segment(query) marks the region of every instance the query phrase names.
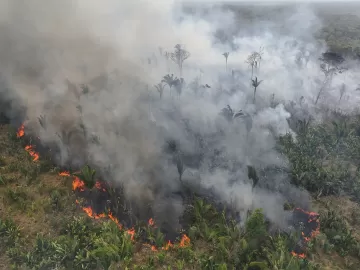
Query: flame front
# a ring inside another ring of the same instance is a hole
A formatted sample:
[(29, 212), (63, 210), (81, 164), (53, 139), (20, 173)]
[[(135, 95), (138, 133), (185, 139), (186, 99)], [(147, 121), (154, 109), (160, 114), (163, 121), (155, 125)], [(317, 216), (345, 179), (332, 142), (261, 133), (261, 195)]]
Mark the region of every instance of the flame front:
[(29, 145), (25, 147), (25, 149), (29, 154), (32, 158), (33, 156), (33, 161), (35, 161), (39, 160), (39, 154), (36, 152), (34, 150), (32, 145)]
[[(301, 232), (301, 236), (303, 243), (307, 245), (310, 241), (316, 237), (320, 232), (320, 225), (319, 214), (315, 212), (309, 212), (304, 210), (300, 208), (296, 208), (295, 210), (303, 213), (307, 215), (308, 215), (308, 223), (315, 223), (315, 229), (310, 232), (310, 235), (306, 236), (304, 232)], [(297, 253), (294, 251), (292, 251), (291, 254), (295, 257), (302, 259), (305, 259), (306, 257), (305, 253)]]
[[(105, 218), (107, 217), (118, 225), (119, 229), (123, 229), (122, 225), (116, 217), (110, 212), (107, 214), (103, 213), (99, 214), (95, 213), (90, 206), (86, 206), (81, 209), (90, 217), (96, 219)], [(73, 176), (72, 188), (74, 192), (75, 191), (81, 192), (85, 191), (85, 183), (81, 179), (76, 176)], [(187, 235), (183, 234), (178, 247), (186, 247), (190, 245), (190, 239)], [(132, 228), (125, 231), (130, 235), (130, 239), (134, 242), (136, 233), (135, 228)], [(169, 240), (161, 249), (164, 250), (168, 250), (174, 246)], [(98, 180), (94, 186), (99, 190), (106, 191)], [(148, 221), (148, 226), (156, 228), (154, 219), (150, 218)], [(59, 176), (63, 176), (67, 177), (71, 175), (69, 171), (59, 172)], [(145, 246), (149, 246), (152, 251), (158, 251), (158, 249), (155, 245), (144, 244)], [(77, 199), (76, 202), (77, 204), (81, 204)]]
[(77, 177), (75, 175), (72, 183), (72, 188), (75, 192), (76, 190), (80, 191), (84, 191), (85, 189), (85, 183)]
[(182, 238), (179, 245), (181, 247), (186, 247), (190, 245), (190, 239), (185, 233), (184, 235), (183, 233)]
[(21, 138), (22, 137), (25, 135), (25, 130), (24, 132), (25, 128), (24, 124), (20, 124), (22, 125), (18, 128), (17, 134), (17, 138)]
[(60, 176), (70, 176), (70, 172), (66, 171), (59, 173)]
[[(31, 157), (33, 157), (33, 161), (35, 161), (39, 160), (39, 154), (34, 150), (34, 146), (30, 145), (28, 145), (23, 149), (28, 152)], [(18, 129), (17, 132), (17, 138), (20, 138), (24, 136), (25, 134), (25, 127), (23, 123)]]

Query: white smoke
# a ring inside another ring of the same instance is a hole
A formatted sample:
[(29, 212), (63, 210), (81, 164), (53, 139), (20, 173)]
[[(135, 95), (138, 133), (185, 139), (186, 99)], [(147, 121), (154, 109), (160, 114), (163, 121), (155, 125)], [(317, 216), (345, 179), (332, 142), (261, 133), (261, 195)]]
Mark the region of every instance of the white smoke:
[[(90, 162), (102, 168), (109, 168), (111, 180), (123, 185), (128, 197), (140, 205), (150, 202), (159, 212), (162, 208), (176, 217), (182, 213), (181, 199), (170, 195), (180, 189), (176, 166), (163, 148), (167, 140), (175, 140), (180, 146), (186, 167), (183, 179), (185, 183), (211, 189), (225, 202), (236, 202), (235, 206), (244, 213), (254, 207), (262, 207), (271, 221), (278, 222), (284, 213), (280, 204), (293, 197), (297, 204), (308, 201), (308, 195), (292, 186), (284, 173), (272, 176), (272, 190), (261, 186), (253, 189), (247, 175), (247, 164), (260, 170), (270, 167), (287, 167), (286, 160), (275, 151), (276, 137), (292, 131), (287, 122), (291, 115), (280, 102), (305, 100), (310, 113), (315, 113), (314, 102), (323, 79), (318, 59), (325, 46), (316, 42), (312, 35), (322, 25), (313, 12), (305, 6), (293, 7), (291, 13), (281, 18), (282, 27), (276, 22), (269, 24), (259, 20), (248, 26), (257, 30), (251, 35), (244, 30), (248, 25), (237, 26), (237, 15), (215, 3), (207, 5), (206, 14), (194, 9), (191, 15), (182, 11), (182, 1), (168, 0), (155, 1), (141, 0), (124, 1), (66, 0), (61, 1), (45, 0), (30, 1), (12, 0), (0, 0), (0, 32), (0, 72), (3, 84), (2, 99), (12, 102), (12, 111), (6, 112), (12, 116), (17, 110), (25, 110), (27, 119), (25, 125), (45, 143), (55, 144), (60, 150), (58, 158), (59, 164), (79, 165)], [(355, 93), (357, 69), (353, 68), (345, 76), (335, 76), (330, 89), (321, 96), (321, 104), (326, 104), (350, 111), (358, 104), (359, 95)], [(184, 44), (191, 55), (184, 63), (183, 76), (188, 85), (179, 96), (166, 85), (162, 100), (154, 87), (168, 73), (180, 76), (178, 67), (159, 53), (159, 46), (163, 51), (173, 51), (175, 44)], [(256, 105), (252, 103), (251, 69), (246, 62), (248, 55), (263, 48), (261, 66), (253, 72), (262, 81), (256, 92)], [(242, 110), (251, 117), (241, 117), (229, 123), (218, 113), (229, 104), (235, 110)], [(218, 42), (214, 36), (218, 30), (233, 35), (229, 43)], [(346, 102), (338, 103), (338, 89), (344, 82), (347, 86)], [(64, 131), (77, 131), (67, 140), (56, 135)], [(37, 120), (40, 115), (46, 116), (46, 129), (42, 128)], [(230, 52), (227, 72), (223, 52)], [(88, 84), (89, 94), (82, 94), (81, 84)], [(270, 108), (271, 95), (280, 104)], [(191, 87), (190, 82), (197, 78), (199, 87)], [(309, 57), (307, 62), (302, 58), (297, 62), (300, 53)], [(156, 213), (159, 219), (167, 217), (167, 213)], [(95, 137), (99, 137), (99, 143), (90, 142)], [(86, 130), (86, 137), (80, 127)], [(200, 87), (207, 84), (211, 87)]]

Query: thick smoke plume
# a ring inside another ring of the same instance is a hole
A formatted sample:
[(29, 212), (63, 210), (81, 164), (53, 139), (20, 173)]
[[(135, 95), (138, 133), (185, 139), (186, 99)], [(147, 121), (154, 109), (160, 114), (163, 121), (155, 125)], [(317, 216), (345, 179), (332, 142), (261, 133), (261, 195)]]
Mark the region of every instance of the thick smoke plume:
[[(286, 226), (285, 214), (281, 207), (284, 202), (289, 200), (301, 207), (308, 207), (308, 194), (289, 184), (286, 159), (275, 150), (277, 136), (293, 132), (289, 126), (290, 118), (302, 119), (311, 116), (321, 120), (319, 108), (325, 104), (348, 112), (352, 111), (359, 100), (359, 95), (354, 94), (356, 89), (354, 68), (333, 77), (331, 84), (315, 103), (316, 98), (324, 80), (318, 59), (327, 47), (315, 41), (312, 34), (321, 27), (321, 22), (308, 7), (294, 6), (271, 23), (260, 20), (251, 24), (242, 16), (219, 4), (210, 5), (200, 10), (195, 6), (183, 8), (181, 1), (154, 1), (140, 0), (124, 1), (106, 0), (102, 1), (82, 0), (44, 1), (0, 0), (0, 54), (1, 98), (7, 115), (14, 121), (23, 116), (28, 132), (40, 137), (41, 142), (59, 150), (56, 159), (58, 165), (76, 167), (89, 163), (97, 167), (105, 179), (123, 186), (128, 199), (141, 210), (138, 214), (140, 218), (147, 215), (145, 206), (150, 205), (160, 223), (165, 220), (175, 227), (183, 210), (182, 186), (188, 186), (200, 193), (212, 194), (214, 198), (235, 208), (242, 218), (250, 208), (263, 207), (267, 217), (280, 226)], [(175, 44), (184, 44), (190, 55), (184, 62), (181, 70), (164, 52), (173, 52)], [(155, 87), (166, 74), (184, 78), (184, 83), (171, 88), (163, 82), (164, 90), (161, 99)], [(261, 63), (253, 70), (246, 62), (249, 54), (262, 50)], [(219, 113), (228, 105), (236, 112), (242, 109), (242, 116), (228, 119)], [(257, 169), (260, 179), (255, 188), (248, 174), (248, 165)], [(262, 80), (255, 93), (250, 78)], [(342, 100), (339, 92), (344, 83), (347, 89)], [(226, 68), (223, 52), (230, 52)]]

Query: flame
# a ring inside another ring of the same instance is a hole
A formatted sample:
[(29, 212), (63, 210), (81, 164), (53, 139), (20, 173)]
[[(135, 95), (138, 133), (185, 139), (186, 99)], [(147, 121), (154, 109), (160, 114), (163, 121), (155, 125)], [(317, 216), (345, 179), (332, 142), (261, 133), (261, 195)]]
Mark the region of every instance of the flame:
[(302, 259), (305, 259), (306, 257), (307, 256), (303, 253), (298, 254), (293, 251), (290, 253), (295, 257)]
[(39, 154), (36, 152), (34, 150), (32, 145), (29, 145), (25, 147), (25, 149), (30, 155), (31, 156), (33, 157), (33, 161), (37, 161), (39, 158)]
[[(315, 212), (309, 212), (304, 210), (300, 208), (296, 208), (295, 210), (301, 211), (309, 216), (308, 221), (308, 223), (315, 222), (316, 222), (316, 226), (315, 230), (311, 231), (310, 235), (306, 236), (304, 232), (301, 232), (301, 236), (304, 243), (306, 244), (312, 240), (314, 238), (320, 233), (320, 225), (319, 214)], [(291, 254), (295, 257), (302, 259), (305, 259), (306, 257), (305, 253), (297, 253), (294, 251), (292, 251)]]
[(95, 218), (93, 219), (98, 219), (106, 217), (106, 215), (104, 213), (100, 214), (98, 214), (94, 213), (91, 207), (90, 206), (88, 207), (84, 207), (82, 208), (85, 213), (90, 217)]
[(24, 132), (25, 128), (24, 124), (20, 124), (22, 125), (18, 128), (17, 134), (17, 138), (21, 138), (22, 137), (25, 135), (25, 130)]
[(186, 247), (190, 245), (190, 239), (185, 233), (184, 235), (183, 233), (182, 238), (179, 245), (181, 247)]
[[(35, 161), (39, 160), (39, 155), (35, 150), (34, 152), (34, 147), (31, 145), (27, 145), (24, 149), (33, 157), (33, 161)], [(21, 124), (17, 131), (17, 138), (20, 138), (24, 136), (25, 134), (25, 128), (24, 124)]]
[(85, 189), (85, 183), (77, 177), (75, 175), (72, 183), (72, 187), (74, 191), (76, 190), (80, 191), (84, 191)]
[[(96, 219), (105, 218), (107, 217), (118, 225), (119, 229), (122, 229), (123, 227), (119, 220), (110, 212), (107, 214), (103, 213), (99, 214), (95, 213), (90, 206), (86, 206), (81, 209), (90, 217)], [(81, 191), (79, 192), (85, 191), (85, 183), (80, 179), (76, 176), (74, 176), (72, 184), (73, 191)], [(190, 245), (190, 239), (187, 235), (183, 234), (179, 244), (180, 247), (186, 247)], [(129, 229), (125, 232), (130, 235), (130, 239), (134, 242), (136, 232), (134, 228)], [(169, 240), (161, 250), (168, 250), (174, 246)], [(102, 187), (101, 182), (97, 181), (95, 185), (96, 189), (102, 189), (103, 191), (107, 191)], [(64, 176), (66, 177), (71, 175), (69, 171), (64, 171), (59, 173), (60, 176)], [(155, 226), (155, 222), (153, 218), (148, 219), (148, 226)], [(144, 244), (150, 247), (152, 251), (158, 251), (158, 248), (154, 245)], [(76, 200), (76, 203), (79, 204), (79, 200)]]
[(114, 215), (110, 212), (109, 211), (108, 217), (114, 222), (118, 225), (119, 229), (122, 229), (122, 226), (117, 218), (113, 216)]
[(60, 171), (59, 176), (66, 176), (66, 177), (70, 176), (70, 172), (66, 171), (62, 172), (61, 173)]
[(132, 228), (128, 230), (127, 229), (127, 233), (132, 237), (130, 238), (133, 242), (134, 240), (135, 234), (135, 230), (136, 229)]
[(167, 244), (161, 249), (165, 250), (169, 250), (172, 246), (173, 248), (173, 245), (170, 240), (169, 240)]
[(150, 218), (148, 221), (148, 225), (150, 226), (154, 226), (155, 222), (154, 222), (153, 218)]

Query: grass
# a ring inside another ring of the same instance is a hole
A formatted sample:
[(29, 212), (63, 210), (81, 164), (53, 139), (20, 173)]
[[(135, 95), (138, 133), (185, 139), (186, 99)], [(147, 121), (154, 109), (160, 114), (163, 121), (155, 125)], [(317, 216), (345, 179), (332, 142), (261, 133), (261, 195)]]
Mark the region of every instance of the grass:
[[(292, 235), (270, 231), (261, 209), (257, 209), (250, 214), (243, 227), (226, 217), (225, 213), (217, 211), (214, 206), (199, 198), (194, 198), (185, 212), (188, 226), (181, 237), (169, 246), (164, 235), (152, 224), (137, 224), (133, 239), (127, 228), (119, 228), (116, 222), (106, 217), (97, 219), (88, 217), (75, 202), (77, 198), (72, 189), (72, 178), (58, 176), (59, 169), (53, 167), (51, 163), (42, 157), (36, 163), (25, 149), (23, 139), (17, 138), (15, 129), (4, 124), (0, 128), (0, 269), (212, 269), (216, 270), (235, 269), (255, 270), (274, 269), (280, 270), (315, 269), (357, 269), (360, 262), (360, 176), (360, 119), (356, 117), (337, 118), (317, 125), (298, 125), (298, 136), (296, 140), (289, 135), (280, 138), (278, 144), (279, 149), (290, 161), (292, 183), (307, 190), (312, 194), (314, 210), (320, 212), (320, 233), (307, 244), (305, 259), (292, 256), (291, 252), (298, 240), (298, 235)], [(332, 48), (342, 50), (352, 46), (352, 52), (360, 46), (355, 41), (335, 36), (358, 29), (349, 22), (345, 22), (336, 26), (340, 31), (331, 26), (323, 30), (321, 38), (326, 38)], [(86, 187), (91, 188), (95, 185), (93, 169), (85, 166), (77, 176), (84, 182)], [(286, 204), (287, 209), (294, 207)]]
[[(135, 227), (134, 239), (126, 228), (121, 228), (109, 218), (94, 219), (87, 216), (75, 203), (76, 197), (72, 190), (72, 178), (58, 176), (59, 169), (54, 168), (45, 160), (34, 161), (24, 149), (23, 140), (14, 137), (15, 130), (7, 126), (0, 126), (0, 196), (0, 248), (2, 255), (2, 269), (249, 269), (356, 269), (360, 262), (360, 238), (358, 194), (359, 186), (357, 166), (360, 156), (360, 138), (357, 132), (358, 118), (351, 118), (348, 125), (335, 130), (333, 122), (319, 125), (310, 125), (305, 129), (301, 129), (296, 141), (287, 135), (279, 139), (279, 149), (289, 158), (292, 169), (292, 180), (294, 184), (305, 188), (313, 194), (315, 207), (321, 215), (320, 223), (321, 233), (308, 244), (305, 259), (294, 257), (290, 252), (297, 242), (297, 236), (278, 232), (269, 233), (269, 226), (260, 208), (251, 213), (243, 227), (239, 227), (235, 222), (226, 217), (225, 213), (217, 211), (214, 206), (196, 197), (185, 212), (188, 228), (182, 233), (189, 238), (179, 238), (173, 245), (168, 245), (163, 234), (152, 224), (140, 224)], [(93, 186), (93, 171), (85, 166), (80, 176)]]

